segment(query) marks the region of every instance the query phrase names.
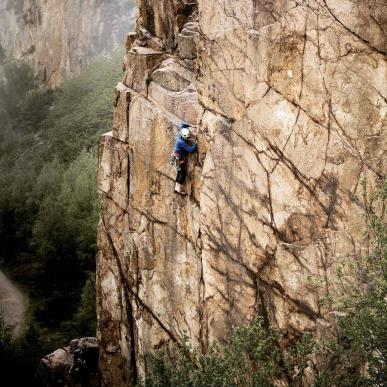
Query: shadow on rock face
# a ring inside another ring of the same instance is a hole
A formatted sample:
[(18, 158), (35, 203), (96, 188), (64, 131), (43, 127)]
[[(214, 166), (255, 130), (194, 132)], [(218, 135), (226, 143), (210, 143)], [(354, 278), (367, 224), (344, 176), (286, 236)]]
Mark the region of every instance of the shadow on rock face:
[(317, 240), (319, 236), (319, 231), (320, 223), (316, 217), (309, 214), (295, 213), (290, 216), (282, 233), (282, 237), (284, 241), (291, 244), (294, 243), (307, 246)]

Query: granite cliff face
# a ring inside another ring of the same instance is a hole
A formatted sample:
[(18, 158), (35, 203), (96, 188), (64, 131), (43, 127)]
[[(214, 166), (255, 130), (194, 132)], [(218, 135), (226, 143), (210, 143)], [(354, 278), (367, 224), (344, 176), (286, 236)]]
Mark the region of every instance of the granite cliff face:
[(57, 87), (64, 78), (79, 71), (89, 60), (97, 55), (110, 52), (114, 48), (121, 46), (125, 34), (132, 29), (134, 24), (135, 10), (134, 0), (115, 0), (111, 1), (99, 0), (0, 0), (0, 50), (4, 56), (17, 60), (26, 61), (32, 65), (38, 75), (39, 80), (45, 85), (51, 87)]
[[(377, 1), (289, 0), (226, 0), (222, 2), (171, 0), (165, 2), (141, 0), (136, 33), (127, 36), (124, 79), (115, 89), (113, 131), (101, 137), (99, 157), (99, 185), (101, 216), (98, 238), (97, 279), (98, 332), (100, 343), (100, 368), (105, 386), (123, 386), (144, 373), (151, 352), (169, 342), (179, 342), (185, 331), (194, 345), (205, 351), (212, 340), (224, 340), (235, 325), (247, 324), (258, 314), (279, 327), (289, 339), (305, 331), (315, 332), (329, 323), (329, 311), (318, 302), (331, 291), (336, 263), (345, 255), (360, 252), (364, 247), (362, 218), (352, 196), (359, 191), (359, 177), (365, 174), (372, 183), (385, 174), (385, 116), (387, 108), (384, 81), (386, 74), (386, 4)], [(188, 198), (173, 194), (175, 173), (168, 160), (181, 119), (197, 125), (199, 153), (189, 158)]]

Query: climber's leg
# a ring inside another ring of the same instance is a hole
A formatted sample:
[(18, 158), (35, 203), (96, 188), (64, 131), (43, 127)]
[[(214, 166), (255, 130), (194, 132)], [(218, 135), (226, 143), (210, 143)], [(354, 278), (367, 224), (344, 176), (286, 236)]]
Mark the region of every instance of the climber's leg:
[(181, 159), (183, 160), (180, 160), (179, 169), (177, 173), (175, 189), (175, 192), (181, 194), (181, 195), (185, 195), (187, 194), (182, 187), (186, 179), (187, 172), (186, 169), (186, 164), (185, 159)]
[(188, 194), (183, 190), (183, 189), (181, 184), (177, 183), (176, 182), (175, 193), (177, 193), (184, 196)]

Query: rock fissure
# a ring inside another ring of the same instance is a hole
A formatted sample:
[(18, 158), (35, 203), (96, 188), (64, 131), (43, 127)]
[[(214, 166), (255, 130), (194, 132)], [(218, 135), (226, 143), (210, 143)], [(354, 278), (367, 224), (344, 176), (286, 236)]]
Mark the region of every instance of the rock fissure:
[(127, 313), (126, 318), (127, 319), (120, 323), (127, 323), (130, 336), (130, 355), (131, 355), (129, 364), (130, 368), (130, 381), (134, 386), (137, 382), (137, 370), (136, 353), (135, 328), (133, 315), (132, 304), (130, 297), (130, 293), (133, 294), (128, 287), (126, 282), (124, 273), (121, 266), (119, 254), (116, 250), (115, 246), (103, 220), (101, 219), (105, 233), (109, 241), (109, 245), (113, 252), (114, 257), (120, 280), (120, 284), (124, 292), (124, 306), (121, 300), (121, 306), (122, 310), (126, 309)]

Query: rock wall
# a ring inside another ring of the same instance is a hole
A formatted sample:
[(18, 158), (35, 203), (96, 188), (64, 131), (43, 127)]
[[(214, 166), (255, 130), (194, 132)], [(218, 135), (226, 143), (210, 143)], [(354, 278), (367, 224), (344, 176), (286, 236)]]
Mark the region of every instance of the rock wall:
[[(133, 381), (146, 370), (150, 353), (168, 343), (180, 342), (185, 333), (204, 352), (212, 340), (225, 340), (235, 325), (247, 324), (258, 314), (279, 327), (288, 339), (326, 325), (329, 311), (319, 303), (331, 290), (336, 264), (341, 257), (364, 250), (362, 217), (352, 195), (359, 192), (359, 179), (364, 174), (373, 184), (386, 172), (386, 98), (383, 84), (386, 74), (386, 6), (378, 1), (288, 0), (227, 0), (220, 2), (171, 0), (164, 2), (141, 0), (136, 33), (128, 36), (123, 80), (115, 89), (113, 131), (101, 137), (99, 157), (99, 186), (101, 213), (98, 237), (97, 278), (98, 333), (100, 342), (100, 369), (106, 386), (123, 386)], [(168, 160), (181, 119), (197, 126), (199, 153), (189, 158), (188, 198), (173, 193), (175, 173)]]
[(51, 87), (57, 87), (63, 79), (74, 73), (78, 72), (91, 58), (104, 53), (108, 53), (113, 49), (121, 46), (126, 33), (134, 28), (134, 20), (136, 12), (134, 0), (48, 0), (0, 0), (0, 51), (6, 57), (16, 60), (26, 61), (32, 65), (38, 75), (39, 80), (45, 85)]

